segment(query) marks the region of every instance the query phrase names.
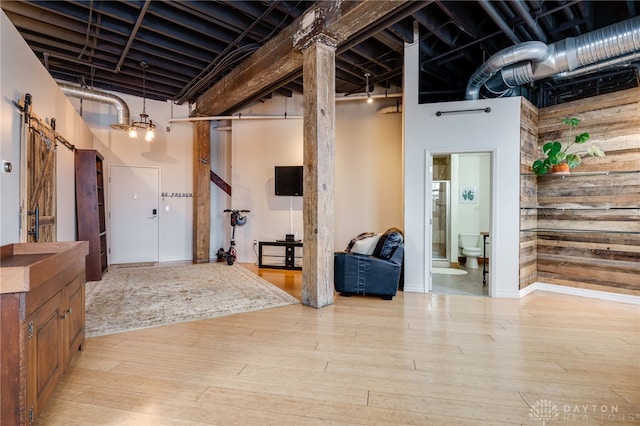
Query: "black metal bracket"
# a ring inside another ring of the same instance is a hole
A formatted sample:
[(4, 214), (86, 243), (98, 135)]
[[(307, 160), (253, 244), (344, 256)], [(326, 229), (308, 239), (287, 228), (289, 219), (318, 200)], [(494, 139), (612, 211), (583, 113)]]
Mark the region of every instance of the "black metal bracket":
[(54, 136), (54, 140), (63, 144), (68, 149), (71, 151), (75, 151), (75, 146), (68, 141), (56, 131), (56, 118), (50, 118), (51, 125), (48, 124), (31, 112), (32, 99), (32, 95), (26, 92), (24, 100), (24, 105), (14, 101), (13, 104), (18, 110), (24, 114), (24, 123), (33, 129), (31, 130), (37, 131), (37, 129), (30, 125), (30, 121), (33, 119), (41, 126), (51, 128)]
[(28, 215), (33, 216), (35, 216), (35, 220), (34, 227), (32, 230), (28, 231), (28, 235), (33, 235), (34, 237), (34, 241), (37, 242), (39, 241), (39, 207), (40, 206), (36, 205), (34, 211), (28, 211)]
[(437, 111), (435, 115), (439, 117), (446, 114), (468, 113), (469, 112), (483, 112), (488, 113), (492, 112), (490, 107), (486, 107), (484, 108), (469, 109), (459, 110), (441, 111)]

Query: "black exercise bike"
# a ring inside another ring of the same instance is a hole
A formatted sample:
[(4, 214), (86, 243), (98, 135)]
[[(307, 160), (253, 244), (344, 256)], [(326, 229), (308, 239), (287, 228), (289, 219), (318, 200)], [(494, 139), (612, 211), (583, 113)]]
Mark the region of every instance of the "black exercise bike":
[(217, 256), (218, 261), (225, 259), (228, 265), (233, 265), (236, 259), (237, 255), (235, 245), (235, 230), (236, 226), (242, 226), (246, 224), (247, 220), (247, 216), (241, 214), (244, 213), (250, 212), (250, 210), (245, 210), (225, 209), (224, 212), (230, 212), (230, 222), (232, 229), (230, 244), (228, 251), (226, 251), (222, 248), (218, 249)]

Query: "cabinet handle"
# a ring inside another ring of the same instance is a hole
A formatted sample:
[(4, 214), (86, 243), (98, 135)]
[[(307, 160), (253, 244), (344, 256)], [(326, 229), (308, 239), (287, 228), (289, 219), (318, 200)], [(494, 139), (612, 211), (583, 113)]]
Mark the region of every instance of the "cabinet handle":
[(67, 313), (72, 313), (72, 309), (70, 307), (68, 310), (67, 308)]
[(61, 315), (61, 319), (65, 319), (69, 316), (68, 315), (66, 312), (62, 317)]

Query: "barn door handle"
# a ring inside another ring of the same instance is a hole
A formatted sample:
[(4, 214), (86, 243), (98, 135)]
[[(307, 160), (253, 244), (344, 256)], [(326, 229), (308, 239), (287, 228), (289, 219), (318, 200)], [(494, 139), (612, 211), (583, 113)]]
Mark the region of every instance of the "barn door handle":
[(29, 235), (33, 235), (34, 237), (35, 242), (38, 242), (39, 238), (39, 207), (40, 206), (36, 205), (34, 211), (29, 211), (28, 214), (29, 215), (35, 216), (35, 228), (29, 231), (28, 232)]

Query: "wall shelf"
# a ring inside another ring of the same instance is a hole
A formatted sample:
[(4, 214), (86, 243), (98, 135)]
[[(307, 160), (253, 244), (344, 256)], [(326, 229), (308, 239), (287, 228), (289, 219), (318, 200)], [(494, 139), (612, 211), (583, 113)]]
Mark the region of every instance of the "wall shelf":
[(631, 170), (627, 171), (603, 171), (581, 172), (557, 173), (548, 173), (540, 175), (536, 174), (532, 172), (522, 172), (520, 176), (533, 176), (541, 178), (555, 178), (553, 179), (562, 178), (562, 179), (576, 177), (601, 176), (609, 176), (622, 175), (627, 174), (640, 173), (640, 170)]
[(105, 200), (103, 168), (103, 156), (95, 150), (76, 149), (75, 154), (76, 213), (77, 217), (77, 232), (78, 240), (89, 241), (89, 253), (86, 258), (86, 281), (99, 281), (108, 269)]
[(561, 233), (584, 233), (582, 234), (591, 233), (596, 233), (617, 234), (636, 235), (640, 235), (640, 231), (637, 232), (633, 231), (606, 230), (598, 230), (590, 229), (592, 230), (580, 229), (574, 229), (540, 228), (527, 228), (525, 229), (521, 229), (520, 232), (550, 233), (556, 234)]
[(640, 210), (640, 207), (636, 206), (632, 207), (619, 207), (597, 206), (547, 206), (538, 206), (534, 207), (520, 207), (521, 210), (551, 210), (566, 211), (564, 210), (573, 211), (586, 211), (619, 210)]

